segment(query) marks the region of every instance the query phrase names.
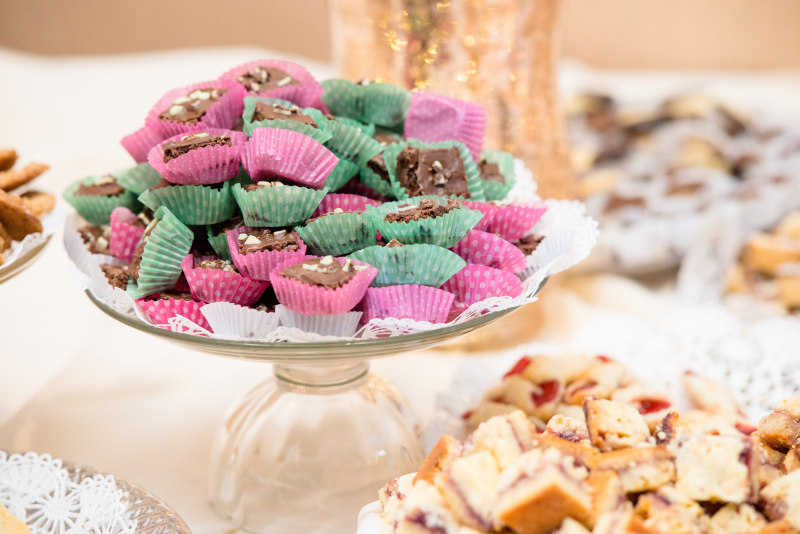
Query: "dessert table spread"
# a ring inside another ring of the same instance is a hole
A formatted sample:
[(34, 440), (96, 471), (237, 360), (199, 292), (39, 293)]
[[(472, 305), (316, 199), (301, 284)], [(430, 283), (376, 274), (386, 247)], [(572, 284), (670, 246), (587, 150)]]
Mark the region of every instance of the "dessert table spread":
[[(0, 288), (0, 450), (43, 452), (114, 474), (148, 489), (171, 505), (197, 534), (220, 534), (232, 531), (207, 504), (207, 463), (214, 430), (231, 399), (244, 393), (271, 372), (264, 364), (215, 358), (170, 345), (109, 319), (73, 286), (66, 255), (57, 236), (36, 264)], [(260, 49), (227, 49), (170, 51), (153, 54), (104, 57), (44, 58), (0, 50), (0, 64), (6, 83), (0, 85), (0, 147), (14, 147), (24, 160), (38, 159), (53, 166), (43, 185), (57, 192), (79, 177), (127, 165), (130, 160), (117, 140), (138, 126), (140, 118), (165, 87), (179, 86), (256, 57), (295, 59)], [(545, 307), (541, 346), (570, 346), (632, 358), (647, 345), (630, 333), (632, 324), (643, 330), (660, 322), (676, 305), (671, 274), (649, 280), (647, 286), (614, 275), (594, 275), (550, 285), (546, 299), (532, 305)], [(432, 419), (439, 395), (443, 394), (467, 358), (491, 363), (493, 356), (471, 356), (454, 352), (431, 351), (375, 361), (375, 371), (389, 378), (414, 406), (423, 422)], [(772, 73), (750, 78), (746, 75), (715, 74), (710, 85), (735, 104), (767, 102), (790, 117), (800, 116), (800, 104), (793, 97), (800, 85), (800, 74)], [(594, 77), (603, 89), (621, 87), (633, 98), (657, 88), (660, 93), (701, 87), (702, 74), (587, 73), (581, 66), (567, 65), (562, 78), (567, 89), (576, 89)], [(324, 518), (280, 517), (275, 522), (294, 532), (304, 518), (312, 524), (324, 523)], [(333, 67), (302, 60), (318, 79), (333, 76)], [(58, 79), (58, 90), (36, 80)]]

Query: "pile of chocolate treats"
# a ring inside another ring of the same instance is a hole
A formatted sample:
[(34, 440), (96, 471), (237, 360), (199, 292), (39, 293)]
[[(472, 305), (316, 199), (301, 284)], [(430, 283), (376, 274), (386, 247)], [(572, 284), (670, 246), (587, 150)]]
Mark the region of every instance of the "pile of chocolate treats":
[(333, 79), (319, 83), (299, 64), (265, 59), (237, 66), (219, 77), (169, 91), (151, 108), (142, 127), (121, 141), (138, 165), (118, 172), (78, 180), (63, 195), (88, 224), (78, 230), (88, 251), (109, 261), (97, 263), (111, 285), (127, 292), (156, 324), (166, 325), (177, 313), (212, 331), (200, 308), (218, 302), (269, 312), (277, 305), (303, 317), (361, 312), (360, 322), (389, 317), (443, 324), (474, 303), (495, 296), (519, 297), (530, 256), (543, 238), (532, 230), (547, 208), (542, 202), (502, 203), (515, 183), (515, 161), (509, 153), (482, 149), (487, 117), (482, 106), (429, 93), (414, 93), (390, 84)]

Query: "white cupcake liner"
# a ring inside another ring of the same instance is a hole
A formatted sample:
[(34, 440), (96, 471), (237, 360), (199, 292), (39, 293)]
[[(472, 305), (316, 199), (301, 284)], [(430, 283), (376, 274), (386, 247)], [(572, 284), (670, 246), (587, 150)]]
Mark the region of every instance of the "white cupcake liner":
[(276, 305), (276, 312), (282, 326), (290, 328), (296, 328), (303, 331), (325, 336), (348, 337), (353, 335), (356, 331), (358, 327), (362, 312), (358, 311), (353, 311), (341, 314), (331, 315), (304, 315), (290, 310), (282, 305)]
[(125, 265), (125, 262), (109, 254), (91, 254), (77, 229), (87, 224), (77, 213), (71, 213), (67, 218), (67, 223), (64, 232), (64, 246), (69, 257), (82, 273), (92, 278), (93, 273), (98, 272), (102, 275), (100, 268), (100, 264), (121, 265)]
[(241, 306), (230, 302), (216, 302), (202, 306), (200, 310), (210, 325), (215, 334), (234, 338), (255, 339), (264, 339), (277, 329), (279, 323), (278, 314), (271, 312), (267, 312), (248, 307)]

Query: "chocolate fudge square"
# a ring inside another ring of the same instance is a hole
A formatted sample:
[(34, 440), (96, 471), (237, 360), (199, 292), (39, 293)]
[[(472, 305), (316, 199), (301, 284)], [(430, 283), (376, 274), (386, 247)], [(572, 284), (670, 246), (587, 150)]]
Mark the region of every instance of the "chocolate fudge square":
[(300, 108), (296, 106), (288, 107), (280, 105), (272, 105), (262, 102), (257, 102), (252, 118), (253, 122), (268, 120), (288, 120), (305, 124), (318, 129), (318, 125), (312, 117), (301, 112)]
[(421, 148), (409, 146), (400, 153), (397, 159), (397, 178), (410, 197), (426, 195), (437, 195), (441, 196), (452, 195), (469, 198), (470, 194), (467, 185), (465, 166), (458, 149), (454, 147), (446, 148)]
[(232, 142), (229, 136), (225, 135), (211, 135), (207, 132), (200, 132), (182, 137), (179, 141), (165, 143), (162, 147), (164, 154), (164, 163), (183, 155), (193, 150), (205, 147), (214, 146), (232, 146)]

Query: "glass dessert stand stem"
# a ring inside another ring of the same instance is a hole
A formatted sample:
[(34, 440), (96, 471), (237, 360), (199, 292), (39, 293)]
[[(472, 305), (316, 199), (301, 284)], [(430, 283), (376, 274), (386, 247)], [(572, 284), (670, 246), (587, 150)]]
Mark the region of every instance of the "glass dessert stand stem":
[(217, 355), (273, 363), (274, 376), (254, 388), (230, 409), (216, 435), (210, 465), (209, 485), (211, 502), (217, 512), (245, 531), (261, 534), (293, 532), (337, 533), (354, 531), (357, 514), (363, 503), (374, 500), (378, 489), (390, 478), (415, 470), (424, 458), (420, 427), (407, 401), (388, 381), (369, 372), (369, 359), (424, 349), (468, 333), (500, 319), (514, 309), (491, 313), (467, 322), (427, 332), (385, 338), (330, 342), (285, 343), (227, 340), (167, 331), (116, 311), (87, 291), (87, 295), (102, 311), (125, 324), (189, 348)]
[(24, 253), (13, 262), (3, 266), (0, 266), (0, 284), (4, 283), (19, 274), (37, 260), (41, 256), (50, 240), (49, 236), (45, 241)]

